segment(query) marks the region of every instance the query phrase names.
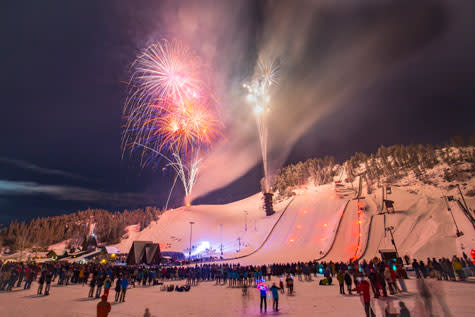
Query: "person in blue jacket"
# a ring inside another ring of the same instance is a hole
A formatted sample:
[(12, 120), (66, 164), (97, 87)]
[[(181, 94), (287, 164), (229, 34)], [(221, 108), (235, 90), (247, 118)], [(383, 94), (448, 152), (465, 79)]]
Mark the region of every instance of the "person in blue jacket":
[(120, 282), (121, 287), (121, 291), (120, 298), (119, 302), (125, 302), (125, 297), (128, 285), (129, 285), (129, 281), (127, 277), (128, 276), (124, 276)]
[(278, 306), (279, 295), (278, 292), (280, 288), (275, 285), (277, 284), (273, 283), (271, 288), (270, 289), (272, 293), (273, 301), (273, 309), (276, 313), (277, 312), (279, 311)]
[(267, 312), (267, 299), (266, 301), (267, 295), (267, 287), (264, 282), (259, 282), (257, 286), (258, 290), (259, 288), (260, 296), (260, 311), (262, 314), (262, 310), (264, 304), (264, 312)]

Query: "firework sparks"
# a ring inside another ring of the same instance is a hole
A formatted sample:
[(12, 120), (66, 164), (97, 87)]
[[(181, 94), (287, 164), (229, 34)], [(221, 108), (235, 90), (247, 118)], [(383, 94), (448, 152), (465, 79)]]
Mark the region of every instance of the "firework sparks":
[(267, 155), (268, 135), (267, 117), (270, 110), (269, 103), (270, 105), (271, 86), (276, 86), (279, 70), (278, 63), (275, 61), (269, 61), (259, 60), (257, 66), (256, 74), (253, 80), (248, 84), (242, 85), (249, 91), (246, 99), (253, 107), (253, 111), (256, 117), (262, 157), (263, 161), (265, 186), (265, 192), (270, 192), (270, 185)]
[(132, 65), (134, 70), (130, 81), (134, 87), (134, 91), (130, 96), (128, 103), (155, 103), (159, 101), (172, 99), (173, 101), (178, 102), (184, 98), (197, 97), (203, 83), (200, 77), (202, 65), (198, 57), (176, 40), (172, 41), (163, 40), (159, 42), (151, 45), (140, 54)]
[(184, 185), (185, 191), (185, 200), (188, 206), (190, 202), (192, 188), (196, 181), (201, 161), (200, 152), (210, 146), (213, 140), (218, 136), (220, 125), (213, 110), (213, 100), (207, 92), (204, 82), (200, 77), (204, 74), (202, 65), (198, 57), (178, 42), (163, 40), (148, 47), (140, 54), (132, 65), (133, 71), (129, 83), (129, 95), (124, 106), (124, 116), (125, 122), (122, 143), (123, 152), (127, 150), (140, 152), (143, 166), (148, 164), (155, 165), (162, 159), (167, 160), (167, 166), (171, 166)]
[(174, 106), (164, 110), (162, 115), (151, 121), (157, 133), (163, 138), (162, 142), (170, 147), (172, 151), (180, 153), (187, 153), (189, 149), (195, 146), (209, 145), (217, 136), (219, 128), (219, 123), (212, 111), (197, 99), (187, 101), (178, 107)]

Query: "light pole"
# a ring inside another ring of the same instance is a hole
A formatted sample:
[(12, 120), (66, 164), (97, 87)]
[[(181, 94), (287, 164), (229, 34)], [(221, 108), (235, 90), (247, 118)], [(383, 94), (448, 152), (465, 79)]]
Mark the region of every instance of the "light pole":
[(192, 238), (192, 225), (195, 223), (191, 221), (189, 222), (190, 224), (190, 239), (189, 254), (189, 258), (191, 261), (191, 254)]
[(223, 249), (222, 232), (223, 224), (220, 224), (220, 243), (221, 241), (220, 246), (220, 251), (222, 257), (223, 254)]
[(244, 211), (245, 215), (245, 230), (247, 233), (247, 219), (248, 211)]

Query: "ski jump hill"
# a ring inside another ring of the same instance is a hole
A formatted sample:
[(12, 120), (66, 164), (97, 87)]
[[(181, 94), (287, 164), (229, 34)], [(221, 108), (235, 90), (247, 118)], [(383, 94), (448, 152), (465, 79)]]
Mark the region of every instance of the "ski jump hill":
[[(191, 236), (192, 256), (222, 256), (227, 261), (248, 264), (257, 264), (319, 260), (346, 261), (350, 259), (369, 259), (379, 255), (379, 250), (394, 249), (389, 232), (384, 228), (393, 227), (394, 238), (399, 254), (424, 259), (428, 257), (450, 257), (466, 253), (475, 248), (475, 227), (472, 208), (475, 199), (465, 197), (469, 210), (457, 201), (448, 202), (453, 218), (447, 208), (443, 195), (456, 195), (455, 189), (444, 193), (433, 185), (393, 186), (392, 193), (385, 198), (394, 201), (395, 212), (383, 212), (382, 191), (377, 190), (370, 194), (363, 195), (361, 186), (356, 191), (354, 184), (342, 184), (338, 183), (318, 186), (308, 185), (296, 190), (294, 196), (274, 204), (275, 214), (267, 217), (262, 207), (263, 203), (261, 193), (233, 203), (222, 205), (200, 205), (169, 210), (163, 213), (160, 218), (142, 231), (138, 231), (138, 226), (130, 226), (126, 235), (116, 247), (122, 252), (127, 253), (134, 239), (159, 242), (162, 251), (179, 251), (188, 256)], [(455, 222), (463, 235), (457, 238)]]

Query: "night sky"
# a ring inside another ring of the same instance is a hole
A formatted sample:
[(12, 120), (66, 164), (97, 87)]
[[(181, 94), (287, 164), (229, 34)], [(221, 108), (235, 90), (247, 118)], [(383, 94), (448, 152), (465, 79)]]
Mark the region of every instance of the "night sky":
[[(126, 96), (129, 67), (140, 50), (163, 37), (187, 38), (179, 32), (181, 12), (196, 13), (195, 20), (206, 19), (225, 24), (239, 22), (239, 26), (223, 28), (235, 32), (216, 41), (215, 54), (228, 57), (230, 51), (240, 58), (227, 65), (227, 78), (218, 77), (222, 86), (236, 86), (250, 76), (261, 41), (267, 37), (266, 25), (274, 13), (286, 17), (287, 9), (276, 9), (271, 14), (265, 1), (241, 1), (238, 13), (224, 1), (9, 1), (1, 5), (1, 31), (0, 168), (0, 224), (15, 219), (30, 219), (36, 216), (56, 215), (88, 208), (105, 208), (109, 210), (131, 209), (148, 205), (163, 206), (174, 176), (170, 170), (140, 168), (138, 162), (128, 157), (123, 158), (120, 146), (122, 107)], [(376, 47), (381, 66), (372, 71), (371, 80), (355, 89), (338, 103), (338, 109), (326, 112), (310, 123), (290, 144), (281, 165), (316, 156), (332, 155), (341, 162), (355, 152), (371, 153), (381, 145), (420, 143), (442, 144), (458, 133), (466, 137), (475, 135), (475, 43), (473, 35), (475, 28), (475, 2), (471, 1), (406, 1), (347, 1), (337, 6), (321, 1), (307, 27), (306, 39), (313, 36), (312, 45), (307, 45), (300, 64), (288, 58), (289, 79), (308, 72), (309, 65), (324, 65), (321, 61), (351, 51), (356, 43), (388, 24), (398, 26), (384, 31), (384, 45)], [(225, 187), (197, 200), (201, 203), (219, 203), (242, 198), (259, 190), (262, 166), (252, 162), (252, 167)], [(347, 77), (349, 87), (365, 75), (365, 68)], [(225, 58), (211, 60), (214, 72), (218, 73)], [(179, 205), (183, 196), (179, 187), (173, 196), (173, 206)], [(189, 44), (201, 53), (200, 37)], [(206, 31), (200, 32), (203, 38), (212, 37)], [(240, 50), (230, 48), (238, 40)], [(312, 81), (304, 82), (311, 91)], [(239, 14), (233, 21), (225, 18)], [(183, 11), (188, 5), (196, 9)], [(345, 77), (345, 69), (337, 71)], [(290, 107), (299, 108), (298, 101)], [(313, 1), (303, 1), (307, 7)]]

